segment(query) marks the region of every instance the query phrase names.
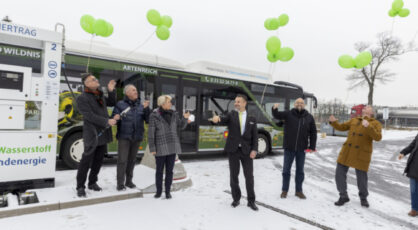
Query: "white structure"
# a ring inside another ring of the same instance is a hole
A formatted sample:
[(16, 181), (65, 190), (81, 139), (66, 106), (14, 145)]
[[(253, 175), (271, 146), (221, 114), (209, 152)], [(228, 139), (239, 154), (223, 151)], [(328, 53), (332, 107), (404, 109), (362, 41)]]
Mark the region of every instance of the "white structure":
[(5, 22), (0, 22), (0, 146), (0, 191), (24, 190), (30, 188), (49, 187), (54, 185), (54, 180), (56, 159), (57, 125), (60, 78), (62, 37), (61, 33)]

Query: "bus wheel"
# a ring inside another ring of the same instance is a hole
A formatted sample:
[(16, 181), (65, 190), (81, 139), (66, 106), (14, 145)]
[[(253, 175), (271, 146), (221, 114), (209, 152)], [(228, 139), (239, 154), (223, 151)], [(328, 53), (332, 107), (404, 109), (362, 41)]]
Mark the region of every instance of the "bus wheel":
[(258, 151), (257, 158), (261, 158), (265, 156), (269, 153), (270, 149), (269, 142), (267, 136), (265, 134), (259, 133), (258, 136)]
[(73, 169), (77, 169), (83, 153), (84, 151), (84, 145), (82, 136), (82, 132), (78, 132), (73, 134), (68, 138), (64, 144), (62, 158), (64, 162), (68, 167)]

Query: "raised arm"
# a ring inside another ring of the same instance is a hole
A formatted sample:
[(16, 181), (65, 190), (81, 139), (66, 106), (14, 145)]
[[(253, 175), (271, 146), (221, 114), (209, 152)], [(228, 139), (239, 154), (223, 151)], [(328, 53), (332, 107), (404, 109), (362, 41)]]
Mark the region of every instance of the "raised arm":
[(278, 111), (278, 108), (276, 108), (272, 107), (272, 114), (275, 119), (282, 120), (286, 120), (289, 113), (289, 111)]
[(366, 129), (367, 134), (374, 140), (376, 141), (380, 141), (382, 138), (382, 136), (381, 131), (382, 127), (380, 123), (381, 122), (376, 121), (369, 124), (369, 125)]
[[(339, 131), (346, 131), (350, 129), (351, 124), (351, 120), (348, 121), (344, 123), (340, 124), (335, 118), (335, 117), (331, 116), (330, 118), (330, 123), (332, 127)], [(333, 118), (332, 120), (331, 117)]]
[[(183, 116), (181, 116), (177, 113), (176, 117), (179, 130), (183, 130), (187, 127), (188, 123), (188, 118), (185, 118), (183, 114)], [(189, 113), (188, 115), (190, 115)]]
[(116, 105), (116, 95), (115, 91), (117, 90), (112, 90), (114, 91), (108, 91), (108, 95), (109, 96), (105, 97), (106, 103), (106, 105), (111, 107)]

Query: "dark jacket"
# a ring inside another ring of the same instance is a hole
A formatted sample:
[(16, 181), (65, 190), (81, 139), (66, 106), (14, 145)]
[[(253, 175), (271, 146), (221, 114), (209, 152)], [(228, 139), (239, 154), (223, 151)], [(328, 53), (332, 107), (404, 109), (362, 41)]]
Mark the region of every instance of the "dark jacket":
[(142, 141), (143, 137), (144, 129), (144, 120), (147, 124), (149, 121), (150, 110), (149, 107), (145, 109), (141, 103), (140, 99), (133, 101), (127, 98), (118, 102), (114, 108), (112, 115), (112, 117), (117, 114), (121, 114), (124, 110), (130, 107), (131, 109), (121, 117), (117, 124), (117, 133), (116, 135), (117, 139), (126, 139), (134, 141)]
[[(368, 171), (371, 160), (373, 148), (373, 141), (380, 141), (382, 138), (381, 130), (382, 128), (380, 122), (373, 118), (364, 117), (366, 118), (357, 117), (359, 118), (353, 118), (346, 122), (341, 124), (336, 121), (331, 123), (332, 127), (340, 131), (348, 131), (347, 139), (343, 145), (338, 158), (337, 162), (340, 164), (358, 169), (364, 171)], [(369, 126), (365, 127), (362, 125), (363, 119), (367, 120), (369, 122)]]
[(104, 145), (113, 141), (111, 128), (109, 128), (108, 122), (109, 118), (107, 106), (114, 106), (116, 101), (116, 96), (115, 91), (108, 93), (108, 97), (102, 96), (103, 106), (98, 102), (95, 95), (88, 93), (84, 92), (76, 99), (78, 111), (83, 115), (83, 132), (84, 152), (88, 154), (94, 151), (95, 148), (99, 145)]
[(400, 152), (406, 156), (406, 155), (410, 154), (409, 158), (408, 159), (406, 167), (404, 171), (405, 174), (409, 177), (418, 180), (418, 158), (417, 154), (418, 150), (418, 134), (411, 143), (405, 148)]
[(156, 156), (164, 156), (181, 153), (181, 146), (179, 138), (179, 129), (185, 129), (187, 125), (187, 119), (180, 117), (178, 113), (175, 111), (172, 112), (171, 121), (170, 125), (161, 115), (162, 109), (157, 107), (151, 114), (149, 118), (148, 135), (148, 141), (150, 152), (156, 152)]
[(316, 150), (317, 131), (314, 119), (312, 115), (308, 111), (304, 110), (300, 111), (294, 108), (289, 111), (284, 111), (280, 112), (276, 109), (272, 109), (272, 113), (275, 119), (284, 120), (284, 135), (283, 148), (290, 151), (303, 151), (307, 149)]
[(226, 125), (228, 128), (228, 135), (226, 143), (224, 150), (228, 153), (232, 153), (237, 151), (240, 144), (241, 146), (242, 152), (249, 155), (252, 150), (259, 152), (258, 151), (258, 137), (257, 126), (255, 117), (249, 115), (247, 110), (247, 115), (244, 133), (241, 135), (240, 123), (239, 122), (239, 113), (233, 109), (232, 111), (228, 113), (224, 116), (221, 116), (221, 121), (217, 124), (222, 125)]

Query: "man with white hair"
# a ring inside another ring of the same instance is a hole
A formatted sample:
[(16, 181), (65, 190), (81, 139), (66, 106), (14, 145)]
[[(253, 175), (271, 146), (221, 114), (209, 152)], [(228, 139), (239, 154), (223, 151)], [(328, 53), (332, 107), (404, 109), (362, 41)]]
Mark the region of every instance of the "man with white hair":
[(343, 145), (338, 157), (335, 178), (338, 192), (340, 196), (338, 201), (334, 203), (337, 206), (341, 206), (350, 201), (347, 191), (347, 173), (350, 167), (355, 168), (361, 206), (368, 208), (369, 204), (367, 200), (368, 192), (368, 177), (367, 173), (370, 165), (373, 148), (373, 141), (380, 141), (382, 137), (381, 131), (382, 127), (379, 121), (378, 121), (373, 118), (374, 113), (372, 105), (369, 105), (363, 108), (361, 117), (352, 118), (352, 119), (344, 123), (340, 124), (336, 118), (332, 115), (330, 116), (329, 121), (332, 126), (337, 130), (342, 131), (348, 131), (347, 139)]
[(129, 84), (124, 87), (125, 98), (117, 103), (114, 108), (112, 116), (119, 115), (120, 119), (117, 123), (117, 132), (116, 136), (118, 140), (118, 150), (117, 173), (117, 190), (121, 191), (126, 189), (126, 187), (130, 188), (134, 188), (137, 186), (132, 182), (136, 156), (141, 142), (143, 138), (144, 128), (144, 121), (148, 123), (150, 114), (149, 101), (145, 100), (141, 105), (141, 101), (138, 97), (138, 93), (136, 88), (133, 84)]

